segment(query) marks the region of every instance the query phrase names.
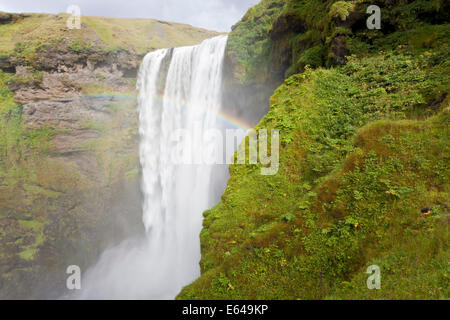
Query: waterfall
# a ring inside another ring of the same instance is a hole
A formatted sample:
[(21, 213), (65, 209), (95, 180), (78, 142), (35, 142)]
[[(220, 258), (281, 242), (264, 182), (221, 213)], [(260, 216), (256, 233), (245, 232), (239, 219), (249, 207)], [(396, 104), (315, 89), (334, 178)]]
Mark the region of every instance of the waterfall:
[[(222, 68), (227, 36), (220, 36), (205, 41), (196, 46), (160, 50), (147, 54), (142, 63), (138, 77), (139, 130), (141, 138), (140, 149), (140, 159), (142, 167), (143, 217), (145, 236), (140, 239), (129, 239), (103, 253), (97, 263), (88, 270), (82, 281), (81, 299), (173, 299), (183, 287), (196, 279), (200, 274), (199, 262), (201, 257), (199, 236), (202, 222), (202, 213), (218, 201), (217, 185), (224, 189), (227, 166), (208, 165), (194, 160), (198, 156), (210, 153), (209, 147), (202, 138), (208, 129), (220, 128), (216, 115), (221, 109)], [(182, 150), (190, 150), (191, 163), (176, 163), (172, 155), (177, 154), (180, 143), (175, 143), (173, 136), (179, 129), (193, 139), (181, 140)], [(168, 69), (163, 67), (166, 61), (170, 61)]]

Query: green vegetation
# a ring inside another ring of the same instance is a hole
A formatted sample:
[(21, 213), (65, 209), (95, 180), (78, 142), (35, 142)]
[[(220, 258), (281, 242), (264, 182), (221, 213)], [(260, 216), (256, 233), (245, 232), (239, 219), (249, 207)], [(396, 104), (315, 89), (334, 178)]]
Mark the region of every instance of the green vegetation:
[[(19, 239), (19, 243), (16, 242), (22, 250), (19, 254), (20, 257), (25, 260), (33, 260), (35, 256), (39, 249), (39, 246), (45, 242), (45, 236), (43, 232), (44, 226), (42, 222), (37, 221), (19, 220), (19, 224), (22, 230), (25, 230), (25, 235)], [(24, 244), (23, 238), (27, 239), (30, 234), (33, 240), (27, 244)]]
[(5, 73), (0, 71), (0, 99), (1, 97), (0, 104), (0, 111), (4, 114), (9, 113), (16, 105), (14, 101), (14, 96), (13, 92), (11, 92), (7, 85), (7, 81), (11, 79), (11, 78), (12, 77)]
[[(14, 226), (14, 233), (18, 240), (10, 245), (17, 247), (19, 257), (28, 261), (33, 260), (40, 247), (45, 242), (44, 227), (45, 215), (30, 215), (27, 211), (29, 206), (35, 205), (45, 199), (54, 199), (59, 197), (61, 193), (54, 191), (53, 186), (42, 187), (46, 185), (42, 177), (47, 178), (38, 163), (44, 161), (44, 156), (48, 153), (50, 140), (56, 131), (50, 128), (30, 129), (25, 128), (22, 122), (22, 108), (13, 101), (13, 94), (8, 87), (17, 77), (6, 74), (0, 71), (0, 192), (0, 210), (1, 216), (7, 216), (13, 207), (17, 218), (22, 215), (28, 219), (33, 218), (37, 220), (19, 220)], [(9, 245), (5, 234), (0, 234), (0, 238), (6, 249)], [(4, 248), (0, 254), (6, 261)]]
[[(119, 185), (125, 181), (137, 180), (138, 168), (137, 135), (137, 121), (133, 80), (128, 92), (118, 92), (101, 84), (84, 85), (81, 92), (94, 98), (107, 96), (110, 101), (107, 111), (109, 115), (107, 120), (89, 122), (79, 129), (97, 133), (92, 138), (74, 145), (70, 155), (66, 156), (55, 149), (55, 138), (75, 134), (69, 129), (57, 129), (43, 126), (36, 129), (28, 127), (23, 123), (24, 116), (21, 106), (14, 102), (14, 95), (7, 86), (23, 84), (18, 76), (0, 72), (0, 223), (2, 227), (0, 233), (0, 259), (9, 266), (14, 266), (25, 262), (31, 266), (27, 269), (9, 267), (8, 272), (0, 272), (0, 278), (6, 289), (1, 293), (6, 297), (27, 297), (28, 293), (20, 291), (26, 279), (47, 273), (66, 259), (64, 255), (75, 255), (82, 246), (85, 253), (82, 262), (89, 254), (96, 255), (94, 243), (98, 245), (99, 241), (92, 230), (99, 230), (100, 226), (111, 229), (108, 218), (112, 220), (107, 208)], [(68, 161), (67, 157), (81, 158), (81, 167), (74, 161)], [(29, 81), (22, 85), (30, 86)]]
[(183, 24), (162, 22), (150, 19), (124, 19), (112, 18), (90, 17), (84, 17), (83, 20), (87, 25), (87, 27), (93, 30), (100, 38), (105, 43), (111, 48), (132, 48), (139, 53), (144, 53), (158, 48), (162, 48), (196, 44), (207, 38), (217, 35), (218, 33), (192, 27), (192, 26)]
[(345, 1), (338, 1), (334, 3), (333, 3), (330, 8), (329, 15), (333, 18), (338, 18), (343, 21), (345, 21), (349, 16), (351, 11), (353, 11), (354, 7), (354, 3), (349, 2)]
[[(330, 17), (347, 18), (352, 6), (342, 1), (288, 1), (281, 15), (298, 17), (307, 30), (302, 33), (288, 32), (295, 59), (287, 73), (294, 73), (272, 95), (270, 111), (256, 128), (279, 129), (281, 141), (279, 172), (273, 176), (260, 176), (260, 165), (231, 165), (229, 183), (220, 203), (204, 213), (204, 228), (201, 233), (202, 253), (202, 276), (179, 294), (178, 299), (449, 299), (449, 244), (448, 224), (450, 143), (449, 128), (450, 110), (448, 92), (450, 87), (449, 42), (449, 28), (447, 24), (430, 24), (426, 17), (419, 21), (417, 8), (422, 8), (427, 16), (424, 0), (407, 4), (402, 20), (398, 18), (400, 6), (389, 5), (397, 14), (389, 14), (389, 22), (395, 24), (395, 30), (386, 35), (376, 31), (361, 30), (357, 33), (334, 26)], [(325, 69), (333, 35), (346, 36), (350, 54), (345, 65)], [(368, 290), (366, 268), (371, 265), (380, 265), (382, 276), (382, 290)], [(253, 62), (248, 58), (242, 64), (250, 81), (258, 82), (261, 78), (254, 78), (249, 67)], [(435, 17), (440, 17), (439, 1), (433, 1)], [(265, 42), (278, 41), (285, 36), (278, 34)], [(418, 23), (412, 29), (405, 21)], [(329, 41), (320, 37), (325, 34), (331, 35)]]
[[(279, 15), (284, 4), (284, 0), (262, 0), (259, 4), (251, 8), (246, 14), (241, 21), (236, 24), (233, 28), (233, 32), (230, 34), (227, 47), (227, 55), (235, 59), (241, 67), (234, 76), (242, 82), (248, 82), (259, 74), (261, 66), (268, 66), (267, 47), (271, 41), (268, 37), (275, 18)], [(263, 70), (267, 73), (269, 70)]]
[[(336, 50), (346, 48), (350, 54), (365, 54), (369, 50), (379, 50), (381, 42), (385, 42), (390, 33), (399, 40), (398, 44), (408, 38), (412, 41), (422, 41), (422, 45), (437, 45), (438, 41), (430, 37), (430, 33), (420, 33), (436, 24), (443, 24), (449, 21), (448, 4), (442, 0), (391, 1), (387, 0), (377, 2), (383, 9), (383, 28), (379, 31), (367, 30), (365, 22), (366, 17), (365, 10), (373, 2), (365, 0), (352, 1), (318, 0), (279, 0), (275, 1), (264, 1), (249, 10), (230, 35), (227, 52), (233, 61), (235, 78), (244, 84), (269, 83), (280, 74), (286, 77), (304, 71), (305, 65), (316, 67), (336, 65), (340, 57), (336, 55)], [(444, 24), (441, 29), (447, 33), (439, 35), (448, 39), (448, 28)], [(403, 32), (412, 36), (411, 29), (421, 34), (414, 34), (418, 37), (403, 37)], [(439, 37), (437, 33), (433, 32), (431, 37)], [(340, 46), (334, 42), (339, 37)]]
[(134, 95), (116, 95), (105, 92), (101, 93), (97, 91), (100, 96), (105, 95), (118, 100), (111, 103), (109, 109), (114, 117), (110, 121), (104, 122), (88, 122), (84, 123), (84, 129), (94, 130), (99, 134), (98, 138), (86, 141), (79, 146), (81, 150), (88, 150), (94, 153), (98, 165), (102, 175), (107, 178), (108, 184), (112, 184), (125, 177), (128, 179), (137, 176), (134, 172), (139, 171), (139, 164), (137, 150), (132, 149), (137, 145), (137, 136), (138, 120), (136, 116), (135, 99)]
[[(109, 101), (107, 119), (87, 122), (76, 132), (70, 129), (55, 129), (50, 127), (30, 128), (24, 122), (25, 115), (21, 106), (14, 102), (14, 96), (8, 87), (17, 76), (0, 72), (0, 226), (0, 241), (2, 245), (0, 252), (0, 258), (9, 269), (0, 269), (0, 278), (4, 286), (1, 293), (3, 297), (28, 297), (29, 293), (23, 287), (27, 279), (48, 274), (54, 268), (65, 267), (60, 265), (79, 252), (83, 252), (80, 263), (98, 254), (100, 237), (113, 229), (109, 223), (113, 220), (109, 208), (121, 185), (130, 181), (138, 181), (139, 165), (137, 147), (137, 120), (133, 80), (127, 92), (118, 92), (101, 84), (83, 85), (82, 92), (95, 99), (106, 97), (104, 101)], [(55, 141), (80, 134), (80, 130), (89, 133), (88, 138), (75, 141), (68, 151), (61, 152), (55, 145)], [(27, 262), (28, 269), (13, 267)]]

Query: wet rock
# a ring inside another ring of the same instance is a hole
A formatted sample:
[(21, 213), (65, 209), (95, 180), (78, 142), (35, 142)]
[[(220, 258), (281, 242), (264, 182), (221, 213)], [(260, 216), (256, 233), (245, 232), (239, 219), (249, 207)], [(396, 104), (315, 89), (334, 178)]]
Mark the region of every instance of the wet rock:
[(338, 36), (334, 38), (333, 38), (331, 42), (332, 59), (331, 60), (334, 65), (341, 65), (345, 64), (347, 60), (346, 58), (350, 53), (347, 47), (346, 37), (344, 36)]
[[(38, 83), (32, 81), (26, 82), (13, 83), (9, 84), (9, 88), (15, 92), (15, 101), (21, 105), (44, 100), (70, 99), (80, 95), (83, 87), (98, 86), (108, 88), (109, 91), (125, 91), (129, 89), (130, 83), (124, 77), (123, 73), (119, 70), (111, 71), (110, 68), (102, 67), (92, 70), (79, 66), (76, 71), (70, 70), (63, 66), (64, 70), (57, 72), (42, 72), (42, 80)], [(17, 67), (16, 76), (27, 76), (26, 72), (21, 67)]]
[(32, 115), (36, 112), (36, 108), (32, 105), (28, 107), (26, 111), (23, 112), (27, 113), (25, 114), (30, 116)]
[[(121, 50), (113, 52), (103, 52), (98, 50), (74, 52), (63, 43), (47, 50), (38, 50), (32, 66), (18, 56), (0, 56), (0, 69), (16, 74), (9, 86), (15, 92), (15, 101), (22, 106), (22, 118), (25, 128), (35, 129), (48, 128), (56, 129), (45, 147), (46, 152), (36, 163), (36, 181), (31, 179), (27, 183), (32, 189), (28, 190), (21, 183), (16, 186), (0, 184), (0, 241), (3, 245), (0, 251), (0, 298), (42, 297), (43, 292), (49, 292), (59, 274), (65, 276), (66, 262), (73, 259), (76, 253), (81, 252), (77, 263), (83, 266), (87, 264), (86, 257), (93, 259), (111, 238), (110, 231), (115, 222), (111, 213), (112, 199), (119, 199), (123, 188), (119, 185), (128, 167), (115, 168), (115, 158), (110, 150), (99, 150), (89, 144), (102, 138), (102, 125), (127, 126), (129, 119), (119, 119), (113, 108), (129, 96), (132, 101), (123, 101), (129, 107), (135, 102), (135, 97), (130, 96), (135, 85), (127, 77), (135, 78), (141, 57), (129, 50)], [(45, 225), (43, 232), (43, 241), (29, 260), (19, 256), (26, 245), (32, 247), (36, 241), (36, 235), (29, 230), (25, 234), (17, 220), (31, 219), (36, 220), (44, 217)], [(137, 156), (137, 140), (130, 145), (126, 144), (117, 153), (132, 158)], [(128, 136), (133, 134), (125, 131), (115, 132), (117, 141), (129, 140)], [(121, 199), (120, 203), (130, 207), (128, 199)], [(99, 153), (109, 161), (105, 165), (99, 157)], [(136, 216), (140, 217), (140, 200), (136, 200), (139, 209)], [(132, 183), (139, 191), (139, 180)], [(103, 246), (100, 241), (104, 235), (107, 240)], [(135, 118), (132, 109), (129, 118)], [(65, 278), (60, 283), (64, 285)]]
[(306, 30), (304, 23), (301, 20), (299, 16), (293, 13), (287, 13), (279, 16), (274, 22), (271, 31), (269, 32), (269, 36), (273, 41), (277, 41), (279, 38), (287, 33), (296, 33), (296, 34), (305, 32)]
[(103, 97), (96, 99), (91, 99), (87, 97), (76, 96), (68, 99), (50, 100), (39, 101), (26, 104), (23, 106), (24, 118), (24, 123), (27, 127), (37, 129), (43, 126), (52, 127), (58, 129), (82, 129), (90, 122), (100, 122), (109, 119), (108, 110), (111, 106), (111, 102), (109, 97)]

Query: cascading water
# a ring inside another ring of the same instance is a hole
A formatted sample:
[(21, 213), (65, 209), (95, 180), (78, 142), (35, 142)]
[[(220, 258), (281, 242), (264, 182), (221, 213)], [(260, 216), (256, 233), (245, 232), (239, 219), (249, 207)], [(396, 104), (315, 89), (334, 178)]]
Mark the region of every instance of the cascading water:
[[(223, 191), (226, 166), (206, 165), (196, 161), (195, 156), (209, 154), (208, 146), (202, 138), (208, 129), (220, 128), (215, 118), (221, 107), (222, 68), (227, 36), (220, 36), (205, 41), (197, 46), (160, 50), (147, 54), (143, 62), (138, 75), (140, 133), (141, 137), (140, 156), (143, 173), (142, 182), (142, 190), (144, 195), (143, 220), (146, 232), (144, 239), (130, 239), (104, 252), (97, 264), (88, 270), (82, 282), (81, 299), (173, 299), (181, 289), (199, 276), (200, 247), (199, 234), (201, 230), (202, 213), (213, 205), (220, 195), (210, 191), (221, 185)], [(191, 138), (182, 141), (183, 150), (191, 150), (188, 154), (192, 156), (191, 163), (176, 164), (172, 158), (181, 144), (173, 142), (173, 133), (180, 129)], [(168, 70), (163, 70), (162, 66), (167, 59), (171, 59)], [(165, 80), (165, 86), (161, 86), (160, 82)]]

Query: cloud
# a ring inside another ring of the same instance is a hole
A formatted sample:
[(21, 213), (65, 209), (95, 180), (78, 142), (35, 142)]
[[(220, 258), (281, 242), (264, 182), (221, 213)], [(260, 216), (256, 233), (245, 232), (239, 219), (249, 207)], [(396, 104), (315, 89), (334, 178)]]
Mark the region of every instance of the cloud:
[(220, 31), (230, 31), (231, 26), (240, 20), (240, 19), (250, 7), (259, 2), (259, 0), (98, 0), (94, 1), (90, 0), (43, 0), (39, 1), (33, 0), (2, 0), (0, 6), (0, 10), (10, 12), (26, 12), (57, 13), (66, 12), (68, 5), (78, 5), (81, 9), (82, 15), (93, 16), (121, 17), (138, 18), (151, 18), (169, 21), (191, 24), (197, 27)]

